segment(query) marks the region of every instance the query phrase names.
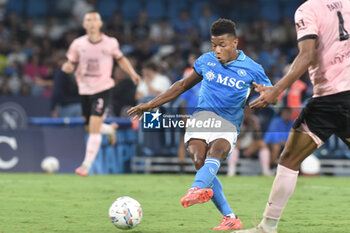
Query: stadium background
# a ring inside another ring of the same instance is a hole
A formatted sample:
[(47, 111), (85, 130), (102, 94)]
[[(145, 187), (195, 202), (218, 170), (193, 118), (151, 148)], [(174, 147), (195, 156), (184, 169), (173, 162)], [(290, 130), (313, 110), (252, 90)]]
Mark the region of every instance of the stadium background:
[[(82, 160), (84, 152), (85, 135), (80, 118), (60, 118), (58, 112), (59, 106), (68, 103), (79, 103), (75, 88), (62, 92), (58, 85), (74, 86), (74, 83), (60, 83), (63, 77), (59, 70), (70, 42), (84, 33), (81, 27), (82, 16), (88, 11), (97, 10), (103, 18), (104, 22), (103, 32), (117, 38), (125, 55), (132, 60), (139, 73), (144, 62), (150, 60), (155, 61), (161, 74), (166, 75), (172, 83), (182, 78), (185, 69), (189, 66), (188, 61), (190, 54), (198, 55), (210, 50), (210, 37), (209, 30), (211, 23), (220, 17), (230, 18), (236, 22), (239, 40), (239, 48), (263, 66), (269, 78), (274, 84), (282, 76), (284, 68), (293, 60), (297, 53), (295, 30), (293, 20), (293, 14), (302, 1), (278, 0), (247, 0), (243, 1), (231, 0), (99, 0), (0, 0), (0, 172), (40, 172), (40, 161), (46, 156), (55, 156), (61, 161), (61, 173), (71, 173)], [(134, 97), (136, 88), (126, 81), (125, 75), (116, 68), (113, 74), (117, 84), (113, 92), (114, 96), (109, 117), (109, 121), (117, 121), (121, 127), (118, 133), (118, 144), (115, 148), (108, 146), (105, 140), (97, 160), (94, 164), (92, 173), (110, 173), (166, 171), (177, 172), (177, 147), (181, 132), (160, 132), (150, 135), (132, 128), (132, 122), (126, 118), (125, 110), (137, 102)], [(315, 154), (322, 159), (323, 168), (322, 173), (339, 175), (350, 174), (349, 152), (337, 138), (332, 139)], [(281, 99), (279, 106), (256, 112), (264, 132), (274, 116), (278, 114), (280, 107), (287, 106), (297, 110), (302, 106), (292, 105), (289, 94), (285, 94)], [(312, 95), (312, 88), (307, 75), (301, 77), (304, 87), (297, 96), (303, 102)], [(241, 166), (247, 174), (256, 169), (250, 165)], [(176, 110), (178, 106), (176, 101), (170, 106)], [(73, 105), (73, 110), (67, 114), (73, 114), (77, 109)], [(188, 163), (188, 171), (193, 171), (193, 167)]]

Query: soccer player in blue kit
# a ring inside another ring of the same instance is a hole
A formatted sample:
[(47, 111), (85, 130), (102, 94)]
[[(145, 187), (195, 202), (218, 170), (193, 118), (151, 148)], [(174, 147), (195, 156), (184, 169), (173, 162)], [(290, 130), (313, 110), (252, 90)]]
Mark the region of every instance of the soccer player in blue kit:
[(189, 154), (193, 161), (197, 172), (192, 186), (181, 200), (181, 204), (186, 208), (195, 204), (202, 203), (212, 200), (223, 217), (219, 226), (212, 228), (216, 230), (227, 230), (240, 229), (243, 225), (230, 207), (224, 195), (222, 186), (217, 176), (220, 165), (228, 156), (234, 147), (239, 131), (243, 116), (244, 107), (252, 87), (260, 85), (272, 86), (262, 67), (244, 54), (243, 51), (237, 49), (238, 42), (235, 23), (227, 19), (219, 19), (211, 25), (211, 42), (213, 51), (204, 54), (197, 59), (191, 72), (183, 79), (176, 82), (165, 92), (146, 103), (139, 104), (128, 111), (129, 115), (142, 118), (143, 113), (151, 110), (173, 100), (198, 83), (202, 81), (198, 104), (191, 119), (198, 121), (204, 121), (209, 120), (221, 123), (219, 129), (202, 129), (194, 127), (186, 129), (185, 140)]

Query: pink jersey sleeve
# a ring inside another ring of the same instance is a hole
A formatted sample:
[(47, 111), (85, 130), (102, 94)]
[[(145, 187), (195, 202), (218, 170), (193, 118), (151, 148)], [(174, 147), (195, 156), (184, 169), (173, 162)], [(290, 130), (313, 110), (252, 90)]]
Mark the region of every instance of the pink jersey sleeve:
[(313, 11), (312, 7), (306, 2), (307, 3), (305, 3), (299, 7), (295, 13), (295, 21), (297, 36), (297, 40), (299, 41), (305, 39), (317, 38), (319, 34), (318, 28), (317, 25), (317, 18)]
[(120, 51), (119, 43), (117, 39), (113, 38), (113, 42), (115, 45), (113, 47), (112, 51), (112, 55), (115, 59), (119, 59), (119, 58), (123, 57), (123, 54), (121, 50)]
[(79, 53), (77, 48), (77, 44), (78, 44), (76, 40), (74, 40), (71, 44), (66, 54), (66, 58), (67, 57), (69, 61), (76, 63), (79, 62)]

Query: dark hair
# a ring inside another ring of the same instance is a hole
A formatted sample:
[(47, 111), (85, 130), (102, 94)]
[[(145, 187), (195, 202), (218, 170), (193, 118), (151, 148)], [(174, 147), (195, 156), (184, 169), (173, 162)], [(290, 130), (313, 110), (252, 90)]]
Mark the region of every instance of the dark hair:
[(233, 21), (228, 19), (221, 18), (212, 23), (211, 28), (211, 35), (214, 36), (220, 36), (226, 34), (232, 35), (232, 36), (236, 37), (236, 25)]
[(85, 13), (86, 14), (94, 13), (101, 14), (95, 9), (93, 9)]
[(142, 68), (147, 69), (153, 70), (154, 71), (158, 71), (158, 67), (154, 62), (150, 61), (147, 61), (142, 64)]

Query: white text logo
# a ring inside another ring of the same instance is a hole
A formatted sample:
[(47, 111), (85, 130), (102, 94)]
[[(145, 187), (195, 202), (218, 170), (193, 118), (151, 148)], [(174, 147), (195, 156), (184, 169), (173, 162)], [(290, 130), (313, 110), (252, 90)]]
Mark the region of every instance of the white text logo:
[(242, 89), (244, 86), (245, 82), (241, 80), (238, 80), (238, 81), (234, 78), (229, 78), (227, 75), (224, 79), (221, 74), (218, 74), (218, 77), (216, 82), (222, 84), (226, 86), (232, 87), (236, 87), (238, 89)]
[[(0, 156), (0, 169), (10, 169), (16, 166), (19, 160), (18, 157), (14, 156), (13, 158), (7, 161), (2, 160)], [(10, 146), (12, 150), (17, 150), (17, 148), (18, 148), (16, 139), (12, 137), (2, 136), (0, 136), (0, 143), (4, 143)]]

